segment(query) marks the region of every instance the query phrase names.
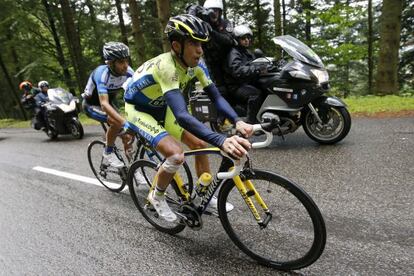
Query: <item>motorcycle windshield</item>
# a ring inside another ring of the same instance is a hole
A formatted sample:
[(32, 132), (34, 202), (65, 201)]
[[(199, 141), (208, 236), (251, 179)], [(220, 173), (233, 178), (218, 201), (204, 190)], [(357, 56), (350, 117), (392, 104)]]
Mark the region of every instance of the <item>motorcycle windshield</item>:
[(50, 88), (52, 89), (48, 89), (48, 96), (49, 100), (51, 103), (60, 104), (69, 104), (73, 97), (74, 96), (70, 93), (61, 88)]
[(283, 48), (289, 55), (295, 59), (314, 66), (323, 68), (324, 65), (319, 56), (310, 48), (305, 44), (299, 40), (289, 35), (283, 35), (285, 36), (280, 36), (273, 38), (273, 42)]

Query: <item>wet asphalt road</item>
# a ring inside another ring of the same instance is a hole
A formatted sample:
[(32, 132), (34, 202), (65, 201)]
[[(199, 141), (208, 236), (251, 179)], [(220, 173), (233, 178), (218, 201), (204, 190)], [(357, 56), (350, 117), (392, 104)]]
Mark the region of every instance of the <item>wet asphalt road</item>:
[[(127, 192), (114, 194), (102, 187), (60, 177), (33, 170), (35, 165), (89, 177), (93, 177), (86, 159), (86, 149), (89, 142), (102, 134), (98, 127), (86, 127), (84, 140), (74, 140), (67, 136), (52, 142), (42, 133), (29, 129), (0, 129), (0, 275), (94, 275), (98, 274), (115, 275), (217, 275), (284, 275), (288, 274), (258, 265), (240, 252), (232, 243), (216, 218), (206, 217), (204, 229), (197, 232), (186, 230), (176, 236), (170, 236), (157, 231), (143, 219), (135, 207)], [(328, 236), (325, 252), (315, 264), (294, 273), (309, 275), (414, 275), (414, 117), (389, 119), (354, 119), (350, 134), (339, 144), (332, 146), (320, 146), (308, 138), (302, 130), (287, 136), (284, 142), (278, 137), (267, 150), (254, 150), (254, 166), (276, 171), (300, 184), (313, 198), (320, 208), (326, 221)]]

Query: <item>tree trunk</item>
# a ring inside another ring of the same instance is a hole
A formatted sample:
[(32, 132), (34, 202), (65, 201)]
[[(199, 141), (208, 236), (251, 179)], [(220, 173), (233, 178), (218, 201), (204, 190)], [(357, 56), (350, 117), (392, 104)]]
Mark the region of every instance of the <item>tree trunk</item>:
[[(349, 80), (350, 74), (350, 61), (348, 60), (345, 65), (344, 80), (344, 98), (348, 97), (350, 93), (350, 78)], [(349, 29), (345, 31), (344, 39), (346, 44), (349, 44), (350, 42), (351, 30), (350, 31)], [(349, 21), (349, 13), (347, 9), (346, 11), (346, 16), (345, 14), (346, 20), (347, 21)], [(350, 0), (346, 0), (346, 5), (348, 8), (350, 4)]]
[[(281, 10), (280, 1), (281, 0), (274, 0), (273, 3), (274, 10), (275, 34), (276, 36), (280, 36), (283, 34), (281, 18), (281, 13), (280, 8)], [(275, 59), (278, 60), (281, 58), (281, 48), (277, 46), (277, 50), (275, 52)]]
[(372, 94), (373, 82), (373, 27), (372, 6), (372, 0), (368, 0), (368, 34), (367, 38), (368, 48), (368, 94)]
[(398, 58), (400, 40), (402, 8), (403, 0), (383, 0), (383, 3), (380, 27), (380, 47), (378, 65), (376, 80), (376, 90), (379, 95), (393, 94), (398, 92), (398, 78), (397, 74), (398, 72), (399, 56)]
[(84, 86), (86, 85), (87, 79), (86, 69), (84, 65), (81, 46), (80, 42), (80, 38), (78, 33), (76, 30), (72, 10), (70, 6), (69, 0), (58, 0), (60, 1), (64, 24), (66, 32), (68, 44), (71, 55), (72, 60), (77, 78), (77, 80), (79, 91), (83, 91)]
[(286, 33), (286, 9), (285, 0), (282, 0), (282, 35), (285, 35)]
[(66, 84), (69, 88), (70, 93), (75, 94), (75, 90), (74, 87), (68, 67), (68, 65), (65, 59), (63, 51), (58, 34), (56, 28), (55, 22), (51, 11), (50, 6), (47, 0), (42, 0), (48, 19), (52, 33), (52, 34), (55, 44), (57, 56), (57, 59), (59, 63), (62, 68), (65, 81)]
[(105, 61), (102, 54), (103, 44), (105, 43), (103, 43), (101, 31), (97, 22), (96, 17), (95, 9), (94, 5), (91, 0), (86, 0), (85, 3), (89, 10), (89, 14), (91, 22), (91, 25), (93, 29), (96, 43), (96, 47), (97, 53), (100, 53), (101, 60), (102, 64)]
[(281, 7), (280, 4), (280, 0), (274, 0), (273, 3), (274, 9), (274, 13), (275, 35), (278, 36), (282, 35), (281, 13), (280, 11)]
[(132, 33), (134, 40), (135, 46), (137, 53), (137, 58), (138, 66), (140, 66), (145, 60), (145, 47), (143, 31), (142, 30), (140, 21), (142, 17), (141, 18), (140, 10), (138, 4), (135, 0), (129, 0), (129, 8), (132, 21)]
[(164, 32), (165, 27), (169, 19), (170, 13), (170, 1), (168, 0), (156, 0), (157, 6), (157, 10), (160, 27), (161, 35), (163, 39), (162, 38), (162, 43), (164, 52), (166, 52), (170, 50), (170, 44)]
[(226, 1), (224, 0), (222, 0), (223, 4), (223, 16), (226, 20), (227, 18), (227, 14)]
[(118, 15), (119, 21), (119, 25), (121, 32), (122, 42), (127, 45), (129, 45), (128, 40), (128, 33), (126, 27), (124, 23), (122, 5), (122, 0), (115, 0), (115, 3)]
[(305, 38), (308, 46), (311, 47), (312, 43), (311, 38), (311, 0), (304, 0), (303, 5), (304, 5), (305, 13)]
[(256, 13), (255, 11), (256, 17), (257, 33), (256, 37), (258, 38), (258, 45), (263, 45), (262, 42), (262, 32), (263, 34), (262, 28), (262, 24), (260, 16), (261, 7), (260, 4), (260, 0), (256, 0), (255, 3), (255, 7)]
[[(11, 44), (10, 47), (11, 52), (11, 56), (12, 56), (15, 68), (14, 69), (15, 72), (20, 72), (21, 70), (20, 66), (19, 65), (19, 60), (17, 52), (13, 44)], [(12, 28), (8, 28), (7, 34), (6, 36), (8, 41), (12, 41), (13, 37), (14, 30)], [(17, 77), (19, 82), (23, 81), (23, 79), (20, 75)]]
[(28, 119), (20, 100), (19, 96), (17, 94), (16, 90), (9, 73), (3, 61), (1, 54), (0, 55), (0, 67), (2, 68), (5, 78), (8, 83), (10, 87), (10, 90), (14, 97), (20, 109), (21, 113), (23, 119), (26, 120)]

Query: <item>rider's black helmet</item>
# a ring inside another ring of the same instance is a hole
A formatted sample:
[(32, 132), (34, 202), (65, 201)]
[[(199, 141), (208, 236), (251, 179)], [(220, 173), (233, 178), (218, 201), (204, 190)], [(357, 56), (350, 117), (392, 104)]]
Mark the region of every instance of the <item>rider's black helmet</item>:
[(197, 41), (206, 42), (209, 40), (209, 36), (211, 28), (209, 24), (194, 16), (189, 14), (182, 14), (170, 18), (167, 24), (164, 32), (167, 34), (168, 38), (171, 42), (175, 40), (181, 41), (186, 38), (190, 38)]
[(129, 58), (130, 56), (129, 48), (124, 43), (118, 42), (107, 42), (103, 47), (103, 56), (106, 61), (116, 60), (120, 59)]

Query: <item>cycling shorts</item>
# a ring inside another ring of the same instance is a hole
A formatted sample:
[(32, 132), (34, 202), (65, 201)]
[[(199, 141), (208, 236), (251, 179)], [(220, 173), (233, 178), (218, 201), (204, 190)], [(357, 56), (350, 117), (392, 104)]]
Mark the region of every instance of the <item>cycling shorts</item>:
[(125, 108), (126, 116), (128, 123), (132, 126), (133, 130), (143, 137), (149, 142), (152, 147), (156, 148), (160, 140), (166, 136), (170, 135), (180, 142), (184, 129), (179, 126), (173, 113), (169, 107), (167, 107), (165, 118), (163, 124), (157, 121), (154, 117), (147, 113), (139, 111), (135, 109), (134, 105), (125, 103)]
[[(82, 105), (83, 110), (88, 117), (93, 119), (99, 122), (106, 123), (108, 119), (108, 117), (106, 113), (102, 110), (101, 106), (96, 105), (92, 105), (88, 104), (86, 100), (84, 99), (83, 98)], [(112, 103), (111, 102), (111, 106), (119, 113), (119, 111), (117, 107)]]

